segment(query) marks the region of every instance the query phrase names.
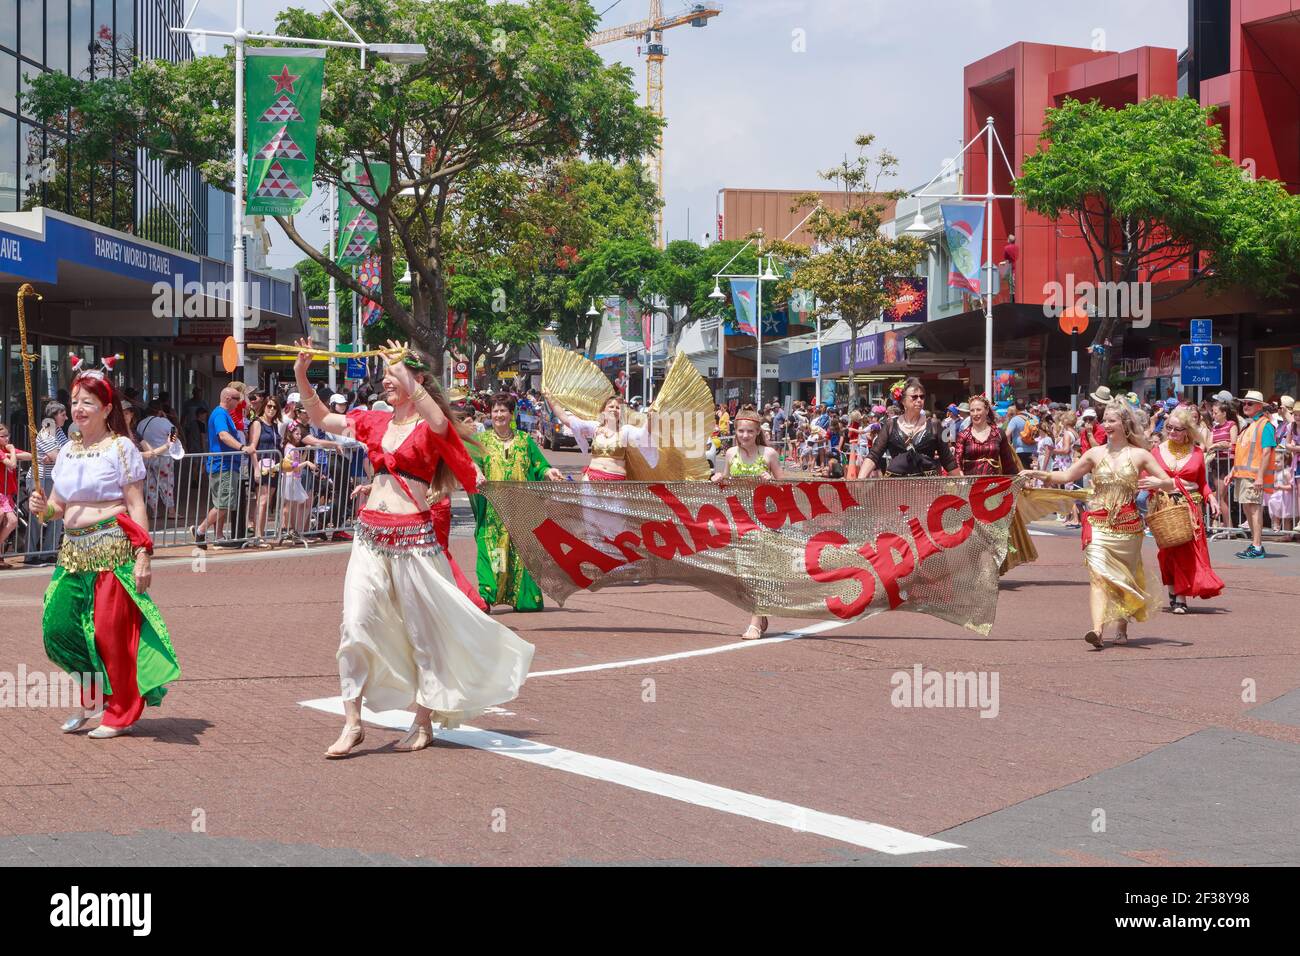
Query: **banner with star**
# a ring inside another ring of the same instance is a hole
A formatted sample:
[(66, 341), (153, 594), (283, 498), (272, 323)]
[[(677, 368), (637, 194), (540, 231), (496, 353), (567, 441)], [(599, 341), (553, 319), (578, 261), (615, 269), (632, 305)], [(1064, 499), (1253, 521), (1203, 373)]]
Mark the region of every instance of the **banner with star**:
[(312, 191), (325, 55), (325, 50), (255, 48), (246, 50), (245, 85), (247, 168), (246, 215), (292, 215), (302, 208)]
[(335, 261), (340, 265), (354, 265), (362, 263), (378, 237), (379, 225), (375, 214), (358, 200), (358, 195), (371, 207), (377, 204), (379, 195), (386, 193), (390, 185), (391, 171), (388, 164), (371, 160), (364, 163), (354, 160), (343, 171), (343, 181), (351, 186), (355, 196), (346, 188), (338, 189), (338, 213), (339, 235)]

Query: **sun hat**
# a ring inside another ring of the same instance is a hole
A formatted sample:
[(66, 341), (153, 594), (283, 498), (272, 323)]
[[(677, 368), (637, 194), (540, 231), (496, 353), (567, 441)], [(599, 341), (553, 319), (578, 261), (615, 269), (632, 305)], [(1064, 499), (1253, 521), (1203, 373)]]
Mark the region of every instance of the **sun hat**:
[(1249, 390), (1241, 397), (1241, 401), (1246, 402), (1252, 402), (1260, 404), (1264, 404), (1264, 398), (1261, 392), (1257, 390)]
[(1105, 386), (1100, 386), (1096, 392), (1091, 393), (1090, 397), (1094, 400), (1101, 404), (1106, 404), (1114, 400), (1114, 398), (1109, 387)]
[(1082, 411), (1081, 417), (1086, 418), (1097, 418), (1097, 412), (1093, 407), (1089, 406)]

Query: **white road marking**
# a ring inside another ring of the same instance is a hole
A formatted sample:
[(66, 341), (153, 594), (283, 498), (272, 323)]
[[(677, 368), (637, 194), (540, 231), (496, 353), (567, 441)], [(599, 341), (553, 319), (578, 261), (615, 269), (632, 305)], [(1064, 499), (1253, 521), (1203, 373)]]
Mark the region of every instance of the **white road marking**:
[[(588, 755), (467, 726), (449, 730), (436, 729), (436, 738), (519, 760), (699, 806), (824, 837), (892, 855), (964, 848), (958, 845), (903, 831), (886, 825), (857, 820), (600, 757)], [(408, 730), (412, 713), (399, 710), (375, 713), (363, 708), (363, 720), (389, 729)], [(302, 706), (342, 716), (343, 710), (340, 698), (326, 698), (299, 702)]]
[(645, 658), (611, 662), (530, 673), (528, 678), (548, 677), (629, 667), (714, 654), (729, 651), (770, 645), (813, 635), (844, 626), (852, 621), (820, 621), (812, 625), (757, 640), (735, 642), (722, 645)]

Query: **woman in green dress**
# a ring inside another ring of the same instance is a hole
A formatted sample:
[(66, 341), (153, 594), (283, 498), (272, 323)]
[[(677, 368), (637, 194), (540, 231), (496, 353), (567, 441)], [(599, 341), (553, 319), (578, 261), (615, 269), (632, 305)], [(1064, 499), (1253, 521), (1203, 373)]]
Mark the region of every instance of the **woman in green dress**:
[[(521, 612), (542, 610), (542, 592), (524, 566), (516, 549), (511, 546), (507, 530), (499, 515), (483, 495), (475, 494), (469, 497), (476, 524), (477, 558), (476, 570), (480, 595), (490, 610), (496, 604), (506, 604)], [(515, 426), (515, 398), (501, 392), (493, 397), (491, 407), (491, 428), (476, 436), (481, 450), (471, 450), (472, 457), (487, 481), (521, 481), (566, 480), (561, 472), (550, 466), (533, 439)]]

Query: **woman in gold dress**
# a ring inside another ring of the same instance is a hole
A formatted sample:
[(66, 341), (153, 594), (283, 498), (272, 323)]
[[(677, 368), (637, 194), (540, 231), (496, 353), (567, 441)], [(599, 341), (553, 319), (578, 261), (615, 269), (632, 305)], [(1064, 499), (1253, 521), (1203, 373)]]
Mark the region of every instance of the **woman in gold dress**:
[(1174, 482), (1148, 448), (1130, 407), (1122, 401), (1113, 401), (1105, 407), (1102, 422), (1108, 443), (1090, 449), (1066, 471), (1027, 471), (1022, 474), (1052, 484), (1070, 484), (1092, 473), (1092, 494), (1083, 513), (1083, 541), (1085, 562), (1090, 574), (1092, 627), (1084, 639), (1097, 650), (1104, 648), (1104, 627), (1114, 622), (1116, 643), (1127, 643), (1129, 620), (1144, 621), (1156, 604), (1142, 558), (1144, 523), (1135, 503), (1139, 490), (1174, 491)]

